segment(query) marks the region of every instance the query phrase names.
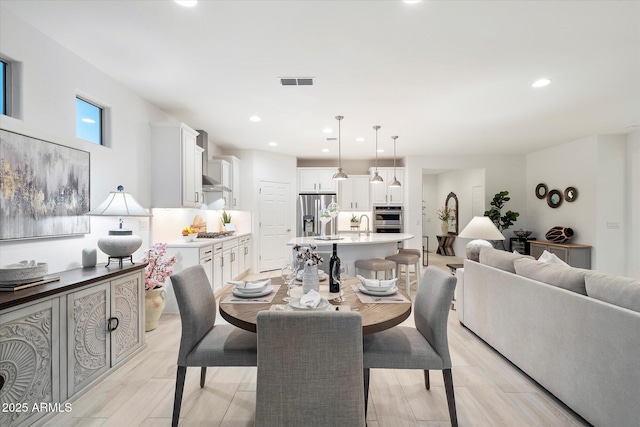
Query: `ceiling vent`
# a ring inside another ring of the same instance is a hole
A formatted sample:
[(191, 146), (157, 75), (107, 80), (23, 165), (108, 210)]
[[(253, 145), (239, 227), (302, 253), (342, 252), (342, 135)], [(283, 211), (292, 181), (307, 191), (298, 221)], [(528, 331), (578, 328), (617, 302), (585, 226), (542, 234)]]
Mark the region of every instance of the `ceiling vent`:
[(313, 85), (313, 77), (286, 77), (284, 78), (280, 78), (281, 85), (286, 86), (308, 86)]

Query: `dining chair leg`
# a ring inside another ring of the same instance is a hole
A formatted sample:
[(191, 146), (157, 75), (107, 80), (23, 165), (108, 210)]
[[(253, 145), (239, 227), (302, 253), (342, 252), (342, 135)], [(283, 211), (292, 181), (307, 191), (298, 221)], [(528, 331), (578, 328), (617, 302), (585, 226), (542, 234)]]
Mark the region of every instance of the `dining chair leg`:
[(370, 368), (365, 368), (363, 369), (364, 385), (364, 395), (365, 413), (365, 417), (366, 419), (368, 405), (369, 389), (370, 372)]
[(430, 390), (430, 381), (429, 370), (424, 370), (424, 372), (425, 386), (427, 390)]
[(207, 367), (202, 367), (201, 369), (200, 384), (200, 388), (203, 388), (205, 384), (206, 376), (206, 371)]
[(443, 376), (447, 398), (450, 418), (452, 427), (458, 427), (455, 401), (454, 390), (451, 369), (443, 369)]
[(172, 427), (177, 427), (181, 408), (181, 404), (184, 386), (186, 374), (187, 366), (177, 366), (176, 382), (176, 386), (174, 400), (174, 404), (172, 422)]

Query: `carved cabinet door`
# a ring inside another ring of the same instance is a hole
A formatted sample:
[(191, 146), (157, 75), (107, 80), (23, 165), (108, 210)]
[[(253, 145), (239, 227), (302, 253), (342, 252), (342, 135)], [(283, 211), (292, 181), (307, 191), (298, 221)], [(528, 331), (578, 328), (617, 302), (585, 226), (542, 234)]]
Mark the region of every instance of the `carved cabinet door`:
[(59, 300), (55, 298), (6, 313), (0, 314), (0, 402), (2, 410), (0, 410), (0, 426), (29, 425), (47, 413), (38, 411), (40, 405), (59, 401)]
[(69, 398), (109, 369), (110, 365), (110, 340), (108, 334), (108, 321), (110, 310), (109, 282), (67, 295), (67, 310), (68, 366), (68, 392)]
[(141, 308), (144, 302), (144, 297), (141, 278), (141, 274), (132, 274), (111, 282), (111, 317), (118, 320), (112, 320), (111, 343), (112, 365), (115, 365), (125, 358), (142, 345), (144, 329), (143, 328), (143, 314)]

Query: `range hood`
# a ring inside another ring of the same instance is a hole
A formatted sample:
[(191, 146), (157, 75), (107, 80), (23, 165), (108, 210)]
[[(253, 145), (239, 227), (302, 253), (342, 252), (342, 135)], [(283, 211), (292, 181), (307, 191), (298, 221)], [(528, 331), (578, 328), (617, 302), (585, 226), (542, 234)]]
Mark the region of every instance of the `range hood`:
[(202, 157), (202, 169), (203, 173), (202, 178), (202, 190), (205, 192), (210, 192), (231, 191), (231, 189), (223, 185), (218, 181), (208, 175), (208, 132), (201, 130), (196, 131), (200, 133), (197, 138), (197, 145), (204, 150)]

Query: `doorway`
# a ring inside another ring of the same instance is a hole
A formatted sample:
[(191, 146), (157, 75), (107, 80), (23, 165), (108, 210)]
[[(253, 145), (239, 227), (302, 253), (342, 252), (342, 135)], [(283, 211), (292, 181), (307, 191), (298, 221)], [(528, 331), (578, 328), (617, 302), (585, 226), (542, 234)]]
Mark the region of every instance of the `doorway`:
[(260, 181), (259, 188), (259, 255), (258, 270), (261, 272), (279, 269), (284, 265), (288, 255), (286, 243), (292, 238), (291, 231), (291, 200), (290, 183)]

